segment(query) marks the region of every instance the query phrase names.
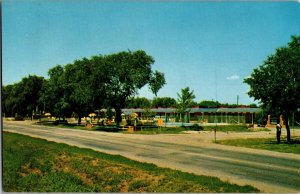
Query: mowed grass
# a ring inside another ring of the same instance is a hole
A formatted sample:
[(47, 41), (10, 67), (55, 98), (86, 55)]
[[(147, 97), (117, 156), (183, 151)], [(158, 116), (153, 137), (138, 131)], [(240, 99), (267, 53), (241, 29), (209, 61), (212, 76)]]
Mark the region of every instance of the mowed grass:
[(251, 132), (266, 131), (270, 131), (269, 129), (263, 128), (250, 128), (245, 125), (239, 125), (235, 124), (237, 125), (223, 125), (207, 126), (203, 126), (203, 130), (206, 131), (214, 131), (212, 130), (216, 129), (218, 133), (218, 131), (223, 132)]
[[(143, 128), (140, 130), (134, 132), (134, 134), (142, 134), (146, 135), (163, 134), (180, 134), (184, 132), (184, 131), (191, 130), (190, 128), (186, 127), (154, 127), (150, 128)], [(123, 132), (126, 133), (128, 132)]]
[(217, 141), (217, 143), (225, 145), (237, 146), (251, 148), (257, 149), (261, 149), (275, 151), (279, 152), (288, 153), (300, 154), (300, 140), (292, 140), (291, 143), (287, 143), (282, 137), (281, 139), (281, 143), (277, 145), (277, 142), (275, 138), (251, 138), (247, 139), (239, 139), (227, 140)]
[[(218, 132), (251, 132), (266, 131), (270, 131), (270, 129), (262, 128), (250, 128), (245, 125), (233, 124), (229, 125), (213, 125), (207, 126), (203, 125), (199, 125), (195, 128), (194, 126), (186, 127), (160, 127), (154, 126), (150, 127), (144, 126), (139, 126), (137, 130), (133, 133), (136, 134), (152, 135), (159, 134), (183, 134), (185, 130), (186, 131), (194, 130), (199, 131), (214, 131), (215, 128)], [(127, 129), (125, 129), (119, 128), (114, 125), (100, 126), (94, 125), (93, 128), (88, 128), (82, 125), (72, 124), (55, 124), (52, 122), (40, 122), (39, 125), (45, 125), (51, 127), (55, 127), (73, 129), (96, 131), (115, 132), (128, 133)]]
[(160, 168), (152, 164), (134, 161), (118, 155), (111, 155), (98, 152), (89, 149), (85, 149), (58, 143), (51, 142), (44, 140), (7, 132), (3, 132), (3, 189), (7, 192), (240, 192), (244, 193), (260, 191), (251, 186), (240, 186), (221, 181), (217, 178), (197, 175), (183, 172), (166, 168)]

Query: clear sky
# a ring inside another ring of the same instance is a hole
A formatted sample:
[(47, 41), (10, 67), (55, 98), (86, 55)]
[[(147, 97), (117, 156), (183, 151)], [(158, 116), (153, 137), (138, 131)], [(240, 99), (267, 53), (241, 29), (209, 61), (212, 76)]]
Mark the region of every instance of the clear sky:
[[(63, 1), (37, 0), (2, 0), (2, 85), (12, 84), (31, 74), (47, 77), (48, 69), (58, 64), (63, 65), (71, 63), (76, 59), (101, 54), (110, 54), (114, 52), (143, 49), (156, 60), (152, 68), (164, 72), (167, 84), (157, 93), (160, 97), (169, 96), (177, 99), (177, 92), (188, 85), (195, 92), (196, 101), (216, 99), (220, 102), (235, 103), (238, 95), (240, 103), (249, 104), (254, 102), (246, 93), (250, 88), (242, 80), (251, 74), (252, 70), (260, 65), (275, 49), (288, 43), (291, 35), (300, 35), (300, 2), (201, 2), (193, 1), (189, 2), (177, 1), (173, 2), (123, 1), (111, 1), (67, 0)], [(140, 90), (139, 95), (151, 98), (155, 96), (146, 87)]]

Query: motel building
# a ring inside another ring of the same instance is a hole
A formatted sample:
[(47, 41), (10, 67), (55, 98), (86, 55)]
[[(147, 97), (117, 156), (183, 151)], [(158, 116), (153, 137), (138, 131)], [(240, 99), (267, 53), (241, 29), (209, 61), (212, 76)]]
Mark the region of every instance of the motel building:
[[(246, 107), (244, 108), (191, 108), (187, 109), (187, 113), (184, 115), (180, 115), (176, 112), (176, 108), (153, 108), (147, 111), (146, 109), (138, 108), (122, 109), (123, 115), (128, 116), (126, 115), (131, 115), (135, 113), (137, 114), (139, 119), (143, 120), (144, 119), (155, 118), (159, 117), (164, 119), (164, 122), (178, 122), (178, 118), (184, 117), (184, 122), (191, 123), (209, 124), (212, 123), (235, 124), (254, 124), (254, 122), (256, 115), (260, 114), (262, 110), (259, 108), (250, 108)], [(149, 116), (149, 112), (150, 112), (152, 116)]]

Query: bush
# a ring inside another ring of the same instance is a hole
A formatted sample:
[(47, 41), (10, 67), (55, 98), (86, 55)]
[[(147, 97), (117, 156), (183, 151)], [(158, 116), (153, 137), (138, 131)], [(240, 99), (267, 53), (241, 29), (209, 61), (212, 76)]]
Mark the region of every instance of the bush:
[(192, 130), (199, 131), (205, 129), (203, 127), (197, 124), (195, 124), (190, 127)]
[(15, 121), (24, 121), (24, 118), (20, 116), (16, 116), (18, 117), (15, 117)]
[(66, 120), (56, 120), (55, 122), (54, 120), (54, 125), (64, 124), (68, 124), (68, 121)]

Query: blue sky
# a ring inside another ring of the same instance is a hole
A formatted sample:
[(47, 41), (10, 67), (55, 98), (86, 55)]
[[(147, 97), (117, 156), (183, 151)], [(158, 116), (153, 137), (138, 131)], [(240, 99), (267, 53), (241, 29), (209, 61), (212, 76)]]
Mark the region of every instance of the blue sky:
[[(152, 68), (165, 73), (167, 84), (157, 93), (160, 97), (169, 96), (177, 99), (177, 92), (188, 85), (194, 91), (197, 101), (216, 99), (221, 102), (235, 103), (238, 94), (240, 103), (247, 104), (254, 102), (246, 93), (250, 87), (243, 83), (243, 79), (251, 74), (252, 70), (260, 65), (275, 49), (288, 43), (291, 35), (300, 35), (300, 2), (199, 2), (195, 1), (187, 2), (180, 1), (170, 2), (105, 1), (73, 0), (66, 1), (18, 0), (2, 0), (2, 81), (4, 85), (20, 81), (22, 77), (34, 74), (46, 77), (48, 69), (58, 64), (63, 65), (71, 63), (76, 59), (101, 54), (109, 54), (129, 49), (133, 51), (140, 49), (144, 50), (156, 60)], [(149, 98), (153, 98), (153, 94), (146, 87), (140, 90), (139, 95)]]

